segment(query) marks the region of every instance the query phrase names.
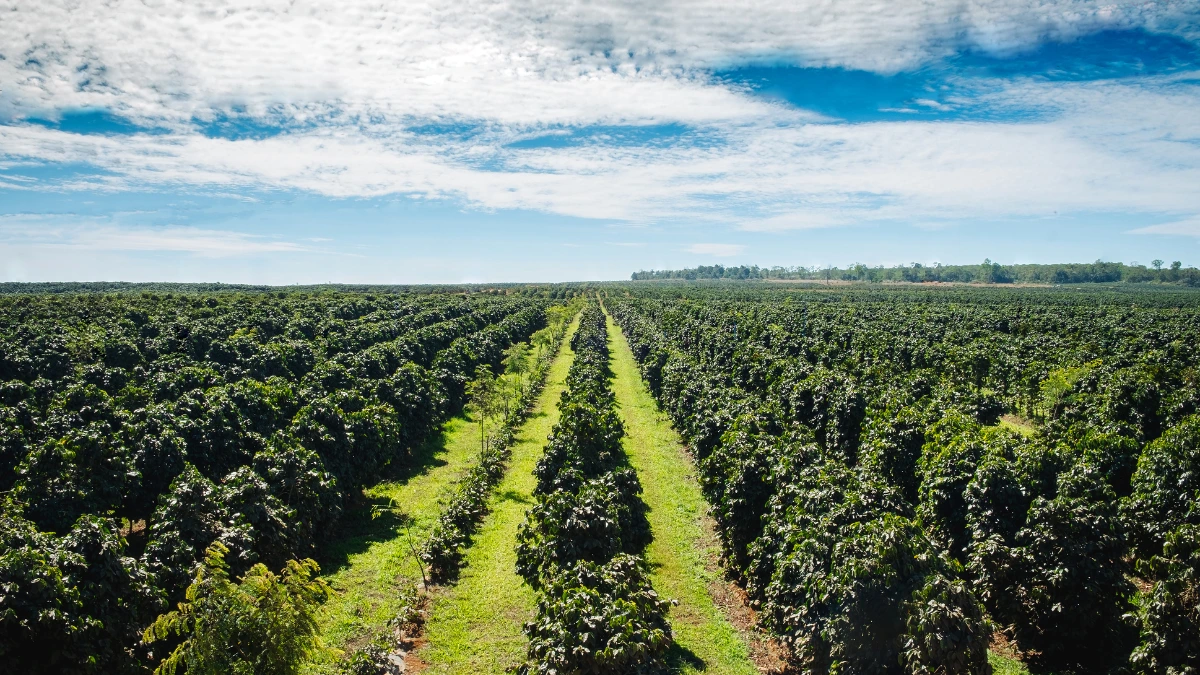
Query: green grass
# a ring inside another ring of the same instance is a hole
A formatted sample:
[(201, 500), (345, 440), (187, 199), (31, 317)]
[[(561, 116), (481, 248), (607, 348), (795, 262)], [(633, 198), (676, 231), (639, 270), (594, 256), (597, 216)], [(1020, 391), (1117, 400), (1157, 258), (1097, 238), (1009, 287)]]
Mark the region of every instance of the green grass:
[(652, 585), (661, 596), (679, 601), (669, 614), (676, 645), (670, 656), (671, 672), (720, 674), (731, 673), (757, 673), (745, 638), (726, 618), (709, 593), (709, 585), (722, 583), (716, 563), (718, 551), (706, 525), (707, 510), (690, 461), (684, 452), (681, 441), (664, 414), (660, 412), (642, 380), (626, 339), (609, 319), (609, 331), (615, 377), (612, 385), (626, 429), (624, 444), (631, 464), (637, 471), (644, 490), (643, 498), (650, 508), (649, 517), (654, 539), (645, 554), (652, 567)]
[[(320, 560), (325, 577), (336, 592), (321, 611), (320, 636), (326, 646), (348, 652), (380, 631), (400, 609), (402, 592), (421, 579), (420, 569), (411, 549), (420, 549), (442, 508), (441, 499), (453, 484), (475, 462), (479, 451), (478, 426), (465, 416), (447, 421), (440, 433), (428, 441), (415, 453), (413, 467), (408, 474), (381, 482), (364, 491), (369, 503), (380, 505), (394, 504), (399, 512), (372, 519), (368, 507), (345, 514), (342, 522), (343, 536), (323, 549)], [(328, 673), (337, 658), (336, 654), (325, 653), (307, 666), (306, 673)]]
[[(323, 651), (304, 667), (305, 675), (331, 673), (339, 658), (338, 652), (348, 653), (381, 632), (402, 607), (404, 591), (410, 591), (423, 577), (414, 553), (424, 545), (456, 482), (479, 460), (480, 442), (478, 420), (465, 413), (446, 422), (439, 433), (414, 450), (412, 460), (394, 475), (365, 490), (365, 505), (342, 516), (340, 537), (323, 548), (318, 558), (326, 580), (336, 592), (321, 610), (319, 634), (323, 644), (337, 651)], [(371, 516), (373, 506), (390, 507), (378, 517)], [(489, 431), (500, 422), (488, 420)]]
[(1027, 437), (1031, 437), (1037, 434), (1037, 427), (1030, 421), (1016, 415), (1010, 414), (1001, 417), (998, 425)]
[(466, 554), (464, 566), (456, 585), (442, 590), (435, 596), (426, 629), (427, 645), (417, 653), (429, 666), (425, 673), (501, 674), (524, 659), (526, 642), (522, 627), (524, 622), (532, 618), (536, 608), (535, 594), (516, 573), (516, 534), (530, 504), (536, 481), (532, 473), (553, 425), (558, 419), (557, 405), (573, 355), (569, 347), (569, 337), (576, 325), (574, 321), (547, 377), (547, 383), (531, 416), (520, 430), (514, 443), (509, 468), (490, 503), (491, 512)]
[(1019, 661), (1001, 656), (994, 652), (988, 651), (988, 660), (993, 669), (993, 675), (1029, 675), (1029, 670)]

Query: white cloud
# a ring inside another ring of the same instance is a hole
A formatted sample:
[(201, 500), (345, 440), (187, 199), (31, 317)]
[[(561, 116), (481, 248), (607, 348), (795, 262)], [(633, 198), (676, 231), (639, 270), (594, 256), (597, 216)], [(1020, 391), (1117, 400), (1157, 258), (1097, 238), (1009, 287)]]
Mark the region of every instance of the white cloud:
[(111, 109), (135, 118), (180, 123), (193, 117), (210, 118), (219, 111), (290, 123), (354, 121), (388, 125), (407, 118), (476, 119), (515, 125), (660, 120), (711, 121), (760, 114), (765, 106), (709, 81), (702, 70), (741, 62), (782, 60), (890, 71), (919, 64), (963, 48), (1006, 53), (1099, 30), (1138, 27), (1183, 30), (1196, 25), (1200, 10), (1192, 1), (1102, 6), (1088, 0), (973, 0), (937, 0), (881, 6), (873, 0), (760, 0), (751, 4), (696, 0), (586, 2), (582, 0), (433, 0), (381, 4), (368, 0), (323, 3), (312, 0), (156, 1), (0, 0), (1, 114), (88, 108)]
[(190, 253), (201, 257), (218, 258), (281, 253), (313, 252), (313, 249), (291, 242), (254, 236), (239, 232), (174, 226), (158, 228), (95, 225), (94, 219), (66, 217), (79, 224), (61, 224), (63, 216), (44, 216), (16, 214), (0, 217), (0, 242), (9, 246), (67, 248), (92, 251), (169, 252)]
[(740, 228), (747, 231), (768, 232), (776, 232), (790, 230), (815, 229), (845, 225), (850, 222), (844, 214), (814, 212), (809, 210), (792, 212), (773, 216), (745, 220), (740, 223)]
[[(162, 128), (166, 133), (113, 137), (77, 135), (31, 125), (0, 126), (0, 168), (24, 164), (87, 164), (107, 173), (34, 184), (18, 175), (0, 176), (3, 188), (118, 191), (165, 185), (232, 193), (245, 189), (297, 189), (340, 198), (400, 194), (429, 198), (453, 197), (481, 209), (523, 209), (639, 223), (670, 219), (729, 224), (757, 232), (835, 226), (867, 221), (934, 222), (971, 217), (1038, 216), (1057, 211), (1124, 211), (1176, 218), (1200, 211), (1200, 88), (1175, 76), (1131, 83), (994, 82), (967, 101), (917, 101), (926, 107), (984, 105), (1003, 111), (1041, 110), (1047, 115), (1033, 122), (814, 123), (819, 117), (751, 96), (736, 86), (711, 80), (705, 69), (752, 61), (780, 60), (892, 71), (966, 48), (1005, 53), (1106, 28), (1180, 29), (1200, 24), (1200, 6), (1193, 2), (1103, 6), (1081, 0), (937, 0), (881, 6), (867, 0), (731, 3), (438, 0), (396, 3), (241, 0), (237, 2), (0, 0), (0, 118), (58, 114), (67, 109), (100, 109)], [(713, 143), (622, 146), (600, 144), (529, 149), (507, 147), (513, 141), (589, 124), (643, 124), (683, 123), (706, 133)], [(270, 138), (231, 140), (203, 136), (191, 122), (224, 117), (283, 129)], [(411, 129), (420, 124), (469, 125), (470, 134), (419, 134)]]
[(720, 257), (732, 257), (740, 254), (747, 248), (743, 245), (715, 243), (694, 243), (683, 249), (687, 252), (693, 254)]
[(1177, 221), (1158, 224), (1135, 229), (1128, 232), (1131, 234), (1145, 234), (1178, 235), (1200, 237), (1200, 216)]

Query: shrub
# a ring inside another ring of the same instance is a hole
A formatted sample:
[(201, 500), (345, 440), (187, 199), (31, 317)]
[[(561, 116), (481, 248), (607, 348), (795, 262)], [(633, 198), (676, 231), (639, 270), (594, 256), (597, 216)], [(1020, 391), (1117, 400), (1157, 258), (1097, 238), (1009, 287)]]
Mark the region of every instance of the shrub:
[(616, 673), (649, 673), (662, 667), (662, 659), (673, 639), (666, 615), (669, 603), (660, 599), (651, 587), (642, 561), (637, 556), (619, 555), (603, 565), (585, 561), (560, 570), (546, 586), (539, 601), (537, 619), (524, 627), (529, 639), (528, 662), (518, 671), (524, 675), (541, 674), (561, 674), (598, 675)]
[(184, 639), (154, 671), (163, 675), (173, 675), (184, 668), (189, 675), (292, 675), (298, 672), (303, 659), (316, 649), (316, 611), (331, 592), (319, 575), (319, 568), (313, 560), (289, 561), (279, 576), (260, 564), (255, 566), (238, 582), (232, 581), (223, 558), (228, 549), (218, 543), (208, 548), (202, 565), (178, 610), (162, 615), (145, 631), (144, 639), (151, 644), (175, 636)]
[(1161, 552), (1167, 535), (1186, 522), (1200, 525), (1200, 513), (1194, 507), (1200, 488), (1200, 415), (1192, 415), (1144, 448), (1132, 477), (1132, 495), (1125, 508), (1125, 517), (1133, 544), (1140, 557), (1149, 558)]
[(619, 553), (637, 553), (650, 542), (650, 530), (646, 515), (646, 507), (640, 498), (641, 486), (632, 468), (609, 472), (582, 483), (578, 491), (560, 490), (543, 497), (530, 509), (527, 522), (518, 530), (518, 572), (531, 586), (538, 587), (546, 576), (551, 575), (554, 567), (565, 567), (581, 560), (602, 563)]
[(781, 635), (792, 651), (794, 663), (805, 671), (870, 673), (931, 672), (987, 673), (986, 649), (991, 629), (976, 598), (961, 583), (950, 581), (958, 572), (957, 564), (939, 554), (918, 525), (905, 517), (889, 513), (880, 517), (839, 525), (837, 517), (826, 517), (797, 532), (787, 554), (779, 563), (765, 596), (764, 623)]
[(1147, 598), (1143, 600), (1137, 618), (1140, 629), (1140, 643), (1131, 656), (1132, 670), (1140, 675), (1179, 675), (1200, 672), (1200, 525), (1183, 525), (1166, 537), (1163, 553), (1139, 566), (1139, 570), (1157, 580)]
[(125, 544), (107, 520), (85, 515), (62, 538), (38, 531), (20, 512), (19, 505), (9, 501), (0, 506), (0, 659), (11, 672), (32, 673), (144, 673), (144, 650), (122, 648), (134, 643), (142, 628), (163, 605), (144, 564), (125, 554)]
[[(1018, 516), (1019, 527), (1010, 537), (1002, 526), (989, 530), (980, 523), (970, 555), (970, 570), (976, 575), (981, 597), (994, 618), (1011, 630), (1020, 648), (1035, 654), (1032, 659), (1043, 668), (1097, 673), (1121, 658), (1121, 649), (1129, 649), (1129, 636), (1121, 617), (1129, 610), (1127, 599), (1135, 590), (1126, 577), (1129, 571), (1114, 496), (1098, 471), (1081, 463), (1058, 477), (1057, 493), (1049, 498), (1040, 495), (1031, 500), (1023, 517)], [(996, 488), (987, 493), (994, 497), (1013, 492)], [(1012, 501), (1001, 496), (993, 504), (1008, 504)], [(980, 500), (979, 511), (987, 513)]]

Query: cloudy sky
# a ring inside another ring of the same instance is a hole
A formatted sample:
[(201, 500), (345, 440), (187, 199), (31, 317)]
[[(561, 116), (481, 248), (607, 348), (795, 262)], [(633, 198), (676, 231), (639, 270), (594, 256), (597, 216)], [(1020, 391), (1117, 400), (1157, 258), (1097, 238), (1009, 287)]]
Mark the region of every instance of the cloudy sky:
[(212, 280), (261, 283), (514, 281), (626, 278), (632, 270), (712, 264), (788, 265), (1016, 262), (1179, 260), (1200, 266), (1200, 0), (1114, 3), (1067, 0), (837, 0), (699, 1), (261, 0), (0, 0), (0, 280)]

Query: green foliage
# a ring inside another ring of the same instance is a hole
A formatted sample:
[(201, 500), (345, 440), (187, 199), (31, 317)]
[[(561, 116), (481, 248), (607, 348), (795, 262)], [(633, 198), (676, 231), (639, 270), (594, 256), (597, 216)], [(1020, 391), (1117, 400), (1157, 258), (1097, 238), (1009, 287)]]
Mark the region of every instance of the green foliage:
[(859, 462), (862, 467), (899, 489), (910, 503), (917, 504), (920, 479), (918, 469), (925, 441), (925, 430), (930, 421), (925, 410), (916, 406), (903, 406), (898, 408), (890, 407), (878, 411), (868, 419), (864, 429), (864, 439), (860, 453)]
[(1129, 611), (1128, 598), (1135, 590), (1126, 577), (1130, 570), (1124, 558), (1126, 548), (1113, 495), (1100, 474), (1083, 463), (1058, 476), (1056, 495), (1034, 497), (1024, 512), (1010, 500), (994, 498), (1004, 493), (1003, 487), (985, 491), (993, 500), (982, 499), (974, 505), (980, 514), (992, 515), (1007, 508), (1020, 526), (1010, 535), (1008, 521), (997, 527), (982, 522), (975, 528), (970, 567), (976, 575), (982, 598), (995, 620), (1011, 630), (1021, 648), (1037, 654), (1035, 661), (1044, 668), (1062, 671), (1096, 672), (1120, 660), (1130, 647), (1130, 637), (1121, 617)]
[(918, 512), (934, 538), (960, 560), (967, 545), (967, 505), (964, 493), (974, 474), (978, 463), (988, 451), (980, 427), (972, 418), (953, 410), (927, 430), (928, 441), (923, 448), (919, 463), (920, 480)]
[(648, 582), (643, 562), (638, 556), (618, 555), (602, 565), (585, 561), (559, 569), (543, 590), (536, 619), (525, 626), (530, 642), (528, 651), (530, 661), (517, 672), (524, 674), (600, 675), (614, 673), (654, 673), (663, 667), (662, 659), (671, 643), (671, 630), (665, 618), (669, 603), (659, 598)]
[[(778, 284), (629, 284), (612, 299), (613, 316), (624, 331), (650, 389), (691, 447), (728, 564), (745, 586), (765, 625), (790, 645), (794, 661), (813, 672), (861, 670), (854, 659), (900, 668), (900, 653), (952, 663), (943, 672), (985, 671), (983, 622), (972, 621), (984, 608), (1040, 669), (1096, 673), (1123, 666), (1136, 641), (1124, 616), (1132, 610), (1131, 562), (1161, 553), (1166, 535), (1194, 521), (1197, 492), (1189, 462), (1193, 416), (1200, 406), (1199, 295), (1147, 288), (1089, 292), (1042, 289), (820, 289)], [(887, 540), (918, 558), (922, 550), (943, 563), (910, 576), (909, 567), (871, 562)], [(859, 634), (837, 622), (862, 599), (905, 596), (853, 623)], [(961, 617), (977, 640), (938, 639), (937, 644), (972, 645), (939, 657), (930, 637), (957, 634), (945, 617)], [(1160, 591), (1161, 616), (1183, 616), (1170, 607), (1188, 607), (1183, 585)], [(1184, 644), (1185, 622), (1163, 618), (1157, 644)], [(971, 272), (997, 281), (1023, 272), (988, 264)], [(1018, 429), (997, 422), (1004, 413), (1041, 420)], [(890, 519), (908, 524), (888, 536), (867, 526)], [(911, 269), (912, 281), (954, 271)], [(910, 626), (908, 612), (924, 617)]]
[(812, 432), (805, 427), (797, 426), (781, 437), (758, 432), (752, 422), (742, 420), (730, 430), (710, 455), (701, 461), (701, 486), (709, 502), (714, 505), (714, 516), (721, 527), (719, 531), (726, 551), (739, 570), (749, 562), (749, 547), (762, 534), (763, 518), (774, 490), (774, 478), (785, 479), (786, 470), (780, 470), (780, 463), (799, 457), (803, 463), (819, 455)]
[(792, 648), (797, 666), (809, 671), (880, 673), (919, 672), (987, 672), (986, 649), (991, 629), (978, 602), (963, 584), (949, 581), (958, 571), (953, 563), (941, 557), (915, 523), (894, 513), (867, 519), (864, 514), (847, 523), (844, 509), (834, 509), (792, 537), (765, 593), (764, 619)]
[(19, 504), (5, 500), (0, 518), (0, 625), (0, 658), (12, 672), (34, 673), (140, 673), (149, 659), (143, 650), (125, 650), (124, 645), (131, 645), (163, 603), (144, 564), (125, 554), (125, 543), (108, 522), (93, 516), (84, 516), (61, 538), (37, 530), (33, 523), (23, 518)]
[(144, 639), (149, 643), (178, 637), (183, 640), (162, 662), (154, 672), (164, 675), (173, 675), (183, 669), (190, 675), (292, 675), (298, 672), (303, 659), (316, 649), (316, 613), (331, 591), (318, 574), (320, 569), (313, 560), (290, 561), (278, 576), (261, 564), (255, 565), (237, 583), (232, 580), (223, 556), (229, 551), (219, 543), (208, 548), (203, 562), (178, 609), (160, 616), (145, 632)]
[[(286, 560), (312, 554), (335, 527), (345, 501), (355, 502), (361, 489), (410, 460), (409, 453), (462, 405), (462, 386), (477, 367), (498, 367), (508, 347), (544, 327), (546, 302), (530, 293), (498, 294), (323, 292), (157, 292), (141, 293), (0, 296), (0, 487), (22, 501), (21, 514), (37, 531), (61, 534), (29, 540), (28, 547), (54, 546), (88, 516), (124, 522), (153, 594), (179, 600), (209, 544), (219, 540), (229, 548), (228, 563), (235, 574), (243, 574), (257, 561), (278, 569)], [(95, 659), (139, 651), (136, 637), (117, 616), (104, 616), (102, 632), (85, 632), (74, 619), (56, 622), (64, 646), (86, 633)], [(44, 600), (90, 593), (79, 575), (63, 575), (67, 596), (51, 592)], [(57, 663), (54, 649), (31, 654), (31, 670)]]
[(637, 553), (647, 545), (651, 539), (645, 504), (640, 499), (641, 487), (633, 469), (622, 469), (603, 473), (598, 477), (583, 481), (574, 489), (561, 489), (540, 497), (530, 510), (527, 523), (518, 531), (518, 572), (532, 586), (539, 587), (555, 568), (564, 568), (583, 560), (602, 563), (620, 553)]
[(1144, 448), (1132, 477), (1132, 495), (1125, 508), (1125, 517), (1133, 543), (1141, 557), (1148, 558), (1160, 552), (1168, 534), (1184, 523), (1200, 524), (1200, 512), (1195, 507), (1200, 491), (1200, 415), (1193, 415)]
[(914, 593), (905, 611), (907, 632), (901, 657), (907, 671), (915, 675), (933, 675), (939, 673), (961, 673), (973, 675), (987, 675), (991, 673), (987, 651), (991, 629), (980, 605), (965, 582), (951, 580), (938, 573), (926, 578), (925, 585)]
[(621, 439), (624, 432), (608, 382), (610, 375), (606, 317), (595, 303), (584, 307), (570, 344), (575, 354), (559, 405), (560, 419), (552, 431), (544, 455), (535, 468), (537, 500), (518, 532), (517, 570), (531, 586), (541, 591), (536, 619), (524, 627), (530, 641), (522, 673), (590, 674), (652, 672), (662, 668), (662, 659), (672, 639), (665, 615), (668, 604), (657, 597), (646, 578), (644, 559), (637, 553), (652, 540), (636, 472), (621, 466), (624, 461)]
[(1053, 370), (1039, 386), (1041, 407), (1044, 415), (1051, 418), (1057, 417), (1062, 406), (1067, 402), (1077, 383), (1087, 375), (1099, 363), (1095, 362), (1081, 366), (1064, 367)]
[(1143, 562), (1140, 570), (1156, 580), (1150, 593), (1142, 602), (1136, 617), (1140, 628), (1140, 643), (1131, 656), (1134, 673), (1149, 675), (1173, 675), (1200, 671), (1200, 526), (1188, 524), (1167, 535), (1162, 555)]

